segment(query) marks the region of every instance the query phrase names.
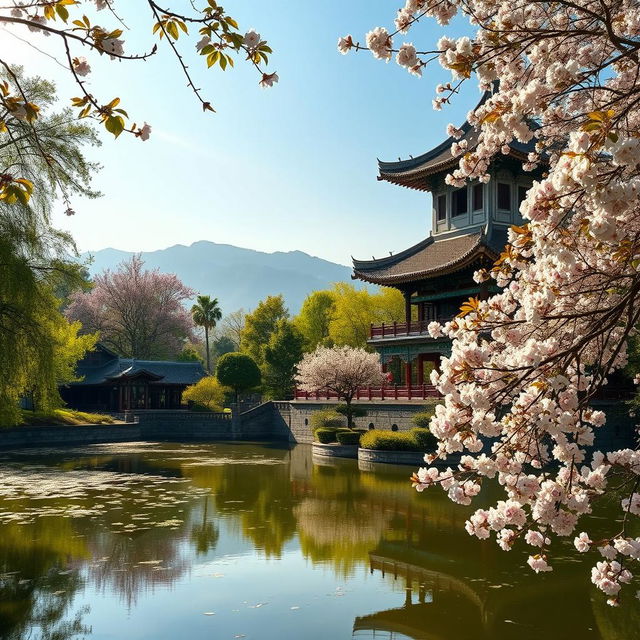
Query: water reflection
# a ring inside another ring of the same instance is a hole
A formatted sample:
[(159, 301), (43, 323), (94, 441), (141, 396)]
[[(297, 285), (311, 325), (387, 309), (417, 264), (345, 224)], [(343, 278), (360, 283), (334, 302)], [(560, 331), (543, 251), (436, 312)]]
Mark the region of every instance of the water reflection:
[[(525, 569), (526, 553), (522, 548), (504, 554), (492, 541), (480, 543), (467, 537), (462, 526), (470, 510), (450, 504), (441, 492), (417, 494), (407, 485), (408, 468), (383, 467), (359, 469), (354, 460), (313, 461), (308, 447), (286, 448), (246, 444), (212, 445), (127, 444), (6, 454), (0, 461), (0, 637), (10, 639), (95, 637), (106, 638), (173, 638), (169, 623), (175, 619), (193, 638), (211, 638), (213, 629), (200, 620), (205, 612), (219, 637), (233, 637), (243, 624), (248, 638), (296, 638), (299, 631), (309, 638), (329, 638), (530, 639), (601, 638), (605, 640), (640, 638), (638, 607), (635, 602), (614, 611), (588, 585), (588, 563), (568, 552), (551, 574), (536, 577)], [(137, 615), (157, 625), (146, 633), (134, 622)], [(268, 595), (268, 603), (250, 599), (252, 592)]]

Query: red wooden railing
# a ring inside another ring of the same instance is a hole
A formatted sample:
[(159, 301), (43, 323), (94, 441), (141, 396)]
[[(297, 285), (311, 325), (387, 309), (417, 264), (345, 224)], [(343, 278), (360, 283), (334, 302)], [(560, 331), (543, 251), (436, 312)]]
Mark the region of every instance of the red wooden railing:
[(370, 339), (375, 339), (402, 336), (426, 334), (428, 331), (428, 325), (435, 320), (436, 322), (444, 323), (452, 319), (452, 317), (440, 318), (428, 320), (403, 322), (383, 323), (380, 325), (370, 325)]
[[(425, 400), (428, 398), (439, 397), (439, 393), (433, 385), (425, 384), (420, 385), (393, 385), (378, 387), (367, 387), (358, 389), (354, 399), (359, 400)], [(308, 392), (297, 389), (295, 389), (295, 400), (337, 400), (338, 396), (335, 392), (324, 390), (313, 392)]]

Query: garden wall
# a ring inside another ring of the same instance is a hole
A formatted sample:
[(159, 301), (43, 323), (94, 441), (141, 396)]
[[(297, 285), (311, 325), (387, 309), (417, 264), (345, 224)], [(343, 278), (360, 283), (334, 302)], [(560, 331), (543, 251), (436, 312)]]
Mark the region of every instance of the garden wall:
[(79, 445), (115, 442), (125, 442), (143, 440), (139, 424), (115, 424), (113, 425), (43, 426), (25, 426), (0, 430), (0, 448), (4, 449), (46, 446), (56, 446)]

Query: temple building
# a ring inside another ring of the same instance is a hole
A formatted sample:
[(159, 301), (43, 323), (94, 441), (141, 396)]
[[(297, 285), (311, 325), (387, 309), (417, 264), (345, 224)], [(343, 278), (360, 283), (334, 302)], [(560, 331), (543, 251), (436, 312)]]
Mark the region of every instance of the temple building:
[(76, 374), (82, 380), (62, 386), (59, 392), (63, 400), (70, 408), (89, 411), (118, 412), (128, 410), (161, 409), (180, 409), (182, 404), (182, 393), (187, 386), (194, 384), (207, 374), (200, 362), (153, 361), (123, 358), (99, 343), (94, 350), (86, 354), (76, 367)]
[[(393, 287), (402, 292), (406, 301), (404, 322), (371, 326), (368, 343), (379, 352), (384, 370), (388, 372), (391, 383), (406, 388), (410, 398), (412, 388), (428, 386), (431, 369), (438, 367), (441, 356), (450, 354), (450, 340), (431, 338), (426, 330), (431, 321), (446, 322), (458, 313), (461, 304), (470, 297), (485, 297), (499, 290), (493, 283), (474, 283), (473, 274), (479, 268), (491, 266), (506, 245), (508, 227), (522, 222), (519, 207), (538, 172), (525, 172), (522, 167), (534, 145), (512, 142), (508, 154), (495, 158), (489, 170), (491, 178), (488, 183), (472, 182), (459, 189), (445, 184), (445, 176), (457, 166), (458, 158), (452, 156), (450, 151), (454, 138), (449, 138), (437, 147), (415, 158), (393, 162), (379, 162), (379, 180), (432, 194), (432, 221), (430, 234), (413, 246), (397, 254), (370, 260), (353, 260), (353, 278), (374, 284)], [(477, 145), (477, 132), (466, 122), (461, 131), (470, 151)]]

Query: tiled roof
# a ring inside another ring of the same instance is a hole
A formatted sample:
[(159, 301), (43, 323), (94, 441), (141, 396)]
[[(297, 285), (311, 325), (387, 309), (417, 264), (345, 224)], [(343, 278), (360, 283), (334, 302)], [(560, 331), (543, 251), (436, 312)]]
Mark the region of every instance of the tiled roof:
[(495, 260), (506, 244), (506, 231), (495, 229), (488, 238), (483, 230), (447, 238), (436, 238), (431, 236), (410, 248), (395, 255), (376, 260), (366, 261), (353, 260), (354, 268), (353, 278), (380, 285), (397, 284), (443, 275), (454, 272), (468, 265), (482, 255), (487, 255), (489, 259)]
[(153, 361), (121, 358), (116, 357), (101, 366), (88, 366), (81, 361), (76, 368), (76, 374), (84, 379), (80, 382), (72, 384), (77, 385), (94, 385), (144, 375), (151, 379), (151, 384), (180, 384), (189, 385), (198, 382), (206, 373), (201, 363), (195, 362)]
[[(450, 137), (438, 146), (417, 157), (393, 162), (378, 161), (379, 173), (378, 179), (414, 189), (425, 191), (430, 191), (429, 181), (425, 178), (431, 175), (456, 167), (460, 159), (451, 155), (451, 147), (454, 142), (467, 141), (468, 150), (471, 151), (477, 146), (479, 134), (467, 121), (460, 128), (463, 132), (462, 138), (457, 139)], [(526, 144), (514, 140), (509, 143), (510, 155), (521, 161), (526, 161), (528, 153), (535, 150), (535, 138)], [(486, 93), (477, 106), (481, 105), (490, 94)]]

